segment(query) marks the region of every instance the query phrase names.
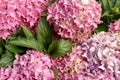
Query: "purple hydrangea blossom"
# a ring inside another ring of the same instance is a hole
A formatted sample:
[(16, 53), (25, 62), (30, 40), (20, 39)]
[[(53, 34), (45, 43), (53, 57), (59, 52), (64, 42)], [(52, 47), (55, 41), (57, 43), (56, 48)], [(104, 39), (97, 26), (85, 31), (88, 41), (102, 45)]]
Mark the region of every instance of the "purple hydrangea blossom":
[(96, 34), (91, 37), (91, 38), (87, 40), (81, 41), (81, 43), (73, 48), (72, 52), (68, 53), (66, 56), (60, 57), (56, 59), (53, 60), (54, 65), (58, 70), (59, 79), (62, 80), (120, 80), (120, 34), (118, 33), (113, 33), (109, 32), (105, 33), (106, 32), (102, 32), (97, 34)]

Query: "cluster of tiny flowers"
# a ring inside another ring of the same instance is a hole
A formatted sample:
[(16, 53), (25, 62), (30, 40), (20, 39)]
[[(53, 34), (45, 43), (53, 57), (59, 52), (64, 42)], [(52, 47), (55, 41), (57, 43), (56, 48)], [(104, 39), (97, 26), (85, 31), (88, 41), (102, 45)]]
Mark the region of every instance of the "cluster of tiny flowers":
[(119, 31), (120, 29), (120, 19), (114, 22), (115, 23), (110, 23), (109, 27), (109, 31)]
[(101, 12), (101, 7), (99, 3), (94, 0), (56, 0), (56, 2), (52, 4), (52, 5), (48, 7), (48, 14), (47, 19), (50, 24), (54, 27), (54, 31), (63, 38), (67, 38), (74, 42), (76, 41), (80, 41), (80, 40), (88, 37), (89, 36), (90, 36), (92, 30), (96, 28), (97, 26), (101, 21), (100, 22)]
[(71, 52), (64, 56), (53, 60), (54, 65), (58, 71), (59, 80), (120, 80), (120, 37), (119, 33), (113, 33), (109, 32), (105, 33), (106, 32), (103, 32), (96, 34), (91, 37), (90, 39), (82, 41), (81, 43), (73, 48)]
[(14, 32), (15, 32), (15, 31), (19, 26), (21, 23), (24, 24), (29, 27), (32, 28), (35, 24), (39, 17), (41, 13), (47, 9), (47, 6), (44, 5), (49, 1), (51, 0), (1, 0), (0, 3), (0, 21), (1, 19), (0, 24), (0, 37), (3, 37), (1, 38), (6, 39), (8, 35)]
[(26, 52), (27, 53), (21, 56), (17, 54), (16, 57), (16, 59), (13, 64), (13, 68), (0, 68), (0, 80), (53, 80), (54, 78), (54, 74), (52, 70), (51, 69), (52, 63), (50, 57), (48, 55), (44, 55), (44, 54), (38, 51), (30, 50)]

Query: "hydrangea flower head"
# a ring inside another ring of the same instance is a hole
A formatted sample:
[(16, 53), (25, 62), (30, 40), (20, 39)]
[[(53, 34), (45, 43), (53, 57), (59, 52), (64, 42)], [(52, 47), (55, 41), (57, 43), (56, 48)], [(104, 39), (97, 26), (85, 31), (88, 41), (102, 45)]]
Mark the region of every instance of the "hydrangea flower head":
[(93, 29), (95, 29), (100, 22), (101, 12), (101, 7), (99, 3), (94, 0), (56, 0), (56, 2), (52, 4), (52, 5), (48, 7), (48, 14), (47, 19), (50, 24), (54, 27), (55, 32), (63, 38), (67, 38), (71, 40), (72, 41), (80, 41), (80, 39), (83, 39), (88, 37)]
[(33, 50), (29, 50), (26, 52), (27, 53), (21, 56), (17, 54), (16, 57), (16, 59), (13, 64), (13, 68), (0, 68), (0, 80), (53, 80), (54, 78), (54, 74), (52, 70), (51, 71), (52, 63), (50, 57), (48, 55), (44, 55), (44, 54), (38, 51)]
[(1, 0), (0, 3), (0, 21), (1, 19), (0, 24), (0, 37), (3, 37), (1, 38), (6, 39), (8, 35), (9, 35), (15, 32), (15, 30), (20, 26), (18, 25), (23, 24), (25, 25), (31, 29), (33, 29), (37, 22), (37, 21), (43, 11), (44, 12), (47, 8), (47, 6), (45, 6), (46, 3), (50, 1), (51, 0)]
[(114, 22), (115, 23), (110, 23), (109, 27), (109, 31), (119, 31), (120, 29), (120, 19)]
[(17, 5), (17, 9), (16, 14), (17, 12), (18, 16), (22, 18), (23, 23), (30, 27), (33, 27), (37, 21), (43, 11), (44, 12), (47, 8), (48, 7), (44, 5), (46, 4), (51, 0), (20, 0), (18, 4)]
[(19, 18), (15, 11), (16, 9), (14, 3), (13, 4), (10, 0), (10, 2), (6, 0), (1, 0), (0, 3), (0, 21), (1, 19), (0, 24), (0, 37), (3, 37), (1, 38), (6, 39), (7, 36), (16, 30), (16, 29), (19, 25), (21, 20), (20, 21), (20, 16)]
[(72, 52), (68, 53), (67, 55), (53, 60), (54, 65), (58, 70), (59, 74), (59, 79), (62, 80), (71, 80), (69, 79), (76, 80), (119, 80), (120, 78), (120, 37), (119, 33), (115, 33), (107, 32), (109, 33), (102, 32), (100, 33), (94, 35), (94, 36), (87, 40), (81, 41), (81, 43), (73, 48)]

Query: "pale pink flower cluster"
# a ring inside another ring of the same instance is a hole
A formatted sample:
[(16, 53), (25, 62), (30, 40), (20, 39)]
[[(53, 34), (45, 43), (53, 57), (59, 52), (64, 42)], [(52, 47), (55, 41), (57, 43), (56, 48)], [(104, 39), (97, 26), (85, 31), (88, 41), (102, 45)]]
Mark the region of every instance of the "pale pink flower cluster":
[(71, 40), (72, 41), (80, 41), (80, 39), (82, 39), (86, 38), (90, 35), (91, 31), (97, 27), (97, 23), (98, 25), (101, 21), (100, 22), (101, 12), (101, 7), (99, 3), (94, 0), (56, 0), (56, 2), (52, 4), (52, 5), (48, 7), (48, 14), (47, 19), (50, 24), (54, 27), (55, 32), (63, 38), (67, 38)]
[(67, 55), (53, 60), (54, 65), (58, 70), (59, 80), (120, 80), (120, 37), (119, 33), (115, 33), (107, 32), (109, 33), (101, 32), (91, 37), (90, 39), (82, 41), (79, 45), (74, 47), (72, 50), (73, 51), (67, 54)]
[(49, 1), (51, 0), (0, 0), (0, 37), (3, 37), (1, 38), (6, 39), (8, 35), (14, 32), (15, 32), (15, 31), (19, 26), (21, 23), (27, 26), (28, 27), (33, 28), (35, 24), (40, 16), (41, 13), (47, 9), (47, 6), (44, 5)]
[(14, 32), (20, 23), (21, 20), (19, 18), (15, 11), (16, 10), (16, 6), (15, 8), (14, 6), (16, 2), (11, 2), (11, 0), (10, 1), (6, 0), (1, 0), (0, 3), (0, 38), (1, 36), (4, 40), (10, 33)]
[(120, 19), (114, 22), (115, 23), (110, 23), (109, 27), (109, 31), (119, 31), (120, 29)]
[(44, 55), (44, 54), (38, 51), (33, 50), (29, 50), (26, 52), (27, 53), (21, 56), (17, 54), (16, 57), (16, 59), (13, 64), (13, 68), (0, 68), (0, 80), (53, 80), (54, 78), (54, 74), (52, 70), (51, 69), (52, 63), (50, 57), (48, 55)]

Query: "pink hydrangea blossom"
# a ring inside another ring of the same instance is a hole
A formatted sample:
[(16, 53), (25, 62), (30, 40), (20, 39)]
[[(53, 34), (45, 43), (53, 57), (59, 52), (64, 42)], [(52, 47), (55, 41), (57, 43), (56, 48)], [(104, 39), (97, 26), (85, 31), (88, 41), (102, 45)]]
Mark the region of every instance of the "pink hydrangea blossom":
[(47, 2), (51, 1), (49, 0), (20, 0), (17, 5), (17, 11), (16, 12), (19, 16), (20, 17), (21, 17), (23, 22), (27, 25), (31, 27), (33, 27), (38, 19), (41, 13), (47, 9), (47, 6), (44, 5), (48, 3)]
[(14, 4), (10, 3), (6, 0), (2, 0), (0, 3), (0, 37), (3, 37), (1, 38), (6, 39), (7, 36), (16, 30), (16, 29), (20, 23), (21, 20), (20, 19), (16, 13), (15, 10)]
[(109, 33), (102, 32), (97, 34), (96, 34), (91, 37), (90, 39), (86, 40), (80, 42), (80, 44), (74, 47), (73, 48), (71, 52), (66, 55), (62, 57), (57, 58), (53, 60), (54, 66), (58, 71), (59, 80), (120, 80), (120, 38), (119, 33), (115, 33), (107, 32)]
[(47, 19), (50, 24), (54, 27), (55, 32), (63, 38), (67, 38), (71, 40), (72, 41), (80, 41), (80, 39), (83, 39), (88, 37), (89, 36), (90, 36), (91, 31), (97, 27), (97, 23), (98, 25), (101, 21), (100, 22), (101, 12), (101, 7), (99, 3), (94, 0), (56, 0), (56, 2), (52, 4), (52, 5), (48, 7), (48, 14)]
[(114, 22), (115, 23), (110, 23), (109, 27), (109, 31), (119, 31), (120, 29), (120, 19)]
[(6, 39), (9, 34), (14, 33), (17, 28), (18, 28), (20, 24), (24, 24), (25, 25), (31, 29), (33, 29), (35, 25), (36, 24), (39, 17), (40, 17), (41, 13), (47, 9), (47, 6), (45, 6), (46, 3), (50, 1), (51, 0), (1, 0), (0, 3), (0, 21), (1, 19), (0, 24), (0, 37), (3, 37), (1, 38)]
[(53, 80), (54, 78), (54, 74), (52, 70), (51, 71), (52, 63), (50, 57), (48, 55), (44, 55), (44, 54), (38, 51), (33, 50), (29, 50), (26, 52), (27, 53), (21, 56), (17, 54), (16, 55), (16, 59), (13, 64), (13, 68), (0, 68), (0, 80)]

